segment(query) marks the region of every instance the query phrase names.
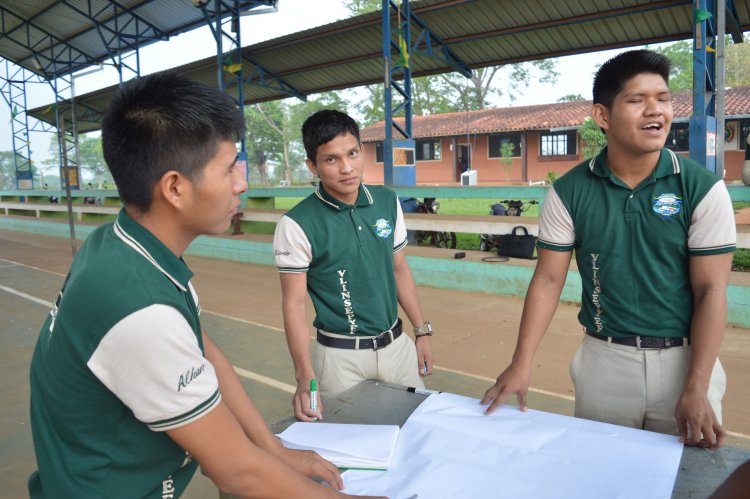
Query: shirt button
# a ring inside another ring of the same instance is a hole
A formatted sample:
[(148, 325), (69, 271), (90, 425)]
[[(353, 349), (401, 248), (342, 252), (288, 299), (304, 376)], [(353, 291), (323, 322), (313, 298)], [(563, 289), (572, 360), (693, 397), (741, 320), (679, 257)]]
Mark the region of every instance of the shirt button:
[(359, 226), (356, 228), (361, 231), (363, 229), (361, 228), (363, 227)]
[(634, 195), (631, 193), (629, 197), (631, 199), (632, 199)]

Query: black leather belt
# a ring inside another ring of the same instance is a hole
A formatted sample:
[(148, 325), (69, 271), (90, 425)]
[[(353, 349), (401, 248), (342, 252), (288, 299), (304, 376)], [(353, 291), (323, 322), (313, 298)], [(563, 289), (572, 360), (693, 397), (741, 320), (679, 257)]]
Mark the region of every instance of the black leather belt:
[(608, 336), (597, 334), (585, 329), (586, 334), (592, 337), (604, 341), (609, 341), (611, 339), (611, 343), (635, 347), (642, 349), (662, 349), (686, 345), (689, 345), (689, 338), (683, 338), (658, 337), (646, 336), (611, 337)]
[(385, 347), (397, 339), (402, 333), (402, 320), (399, 318), (396, 323), (391, 329), (380, 334), (374, 337), (364, 337), (342, 338), (329, 336), (317, 329), (317, 341), (321, 344), (328, 347), (346, 349), (368, 349), (377, 350)]

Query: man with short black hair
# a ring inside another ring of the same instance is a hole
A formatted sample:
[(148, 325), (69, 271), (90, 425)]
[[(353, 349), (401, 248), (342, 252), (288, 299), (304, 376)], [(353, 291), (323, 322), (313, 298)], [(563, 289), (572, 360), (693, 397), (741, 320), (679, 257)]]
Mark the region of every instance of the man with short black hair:
[[(31, 422), (38, 468), (28, 481), (32, 498), (53, 497), (151, 497), (180, 497), (199, 464), (221, 491), (250, 498), (341, 497), (342, 481), (335, 467), (314, 453), (286, 450), (272, 433), (245, 392), (229, 361), (201, 327), (199, 299), (191, 283), (192, 273), (181, 257), (190, 243), (200, 234), (219, 234), (225, 232), (248, 184), (236, 165), (236, 142), (244, 132), (244, 117), (227, 95), (172, 72), (132, 81), (114, 98), (102, 123), (103, 152), (124, 205), (115, 222), (95, 229), (76, 255), (58, 297), (40, 333), (31, 364)], [(332, 488), (308, 479), (305, 475), (324, 479)]]
[[(302, 129), (308, 167), (320, 180), (316, 191), (290, 210), (277, 225), (273, 246), (282, 288), (284, 321), (288, 344), (295, 368), (297, 387), (293, 400), (295, 416), (305, 422), (322, 417), (323, 407), (313, 410), (310, 403), (310, 381), (316, 378), (322, 400), (335, 396), (365, 379), (374, 379), (420, 388), (425, 387), (420, 377), (432, 373), (431, 324), (424, 320), (414, 280), (402, 249), (406, 246), (406, 230), (399, 202), (394, 192), (382, 186), (365, 186), (362, 182), (364, 165), (358, 127), (351, 117), (335, 110), (323, 110), (312, 115), (304, 123)], [(308, 327), (306, 317), (306, 297), (309, 292), (317, 315), (313, 324), (317, 330), (314, 364), (310, 361)], [(403, 333), (402, 321), (397, 317), (400, 303), (414, 329), (415, 341)]]
[(490, 414), (508, 394), (517, 394), (519, 405), (525, 411), (533, 355), (554, 314), (574, 250), (583, 285), (582, 306), (578, 317), (586, 332), (570, 369), (576, 391), (575, 416), (677, 435), (687, 444), (719, 448), (726, 433), (721, 425), (721, 403), (727, 379), (717, 357), (727, 317), (726, 291), (736, 239), (733, 209), (724, 181), (700, 165), (665, 148), (673, 114), (669, 85), (669, 60), (649, 50), (633, 50), (619, 55), (602, 64), (594, 80), (592, 117), (606, 134), (608, 145), (598, 155), (576, 166), (553, 184), (544, 203), (540, 221), (539, 259), (526, 296), (514, 358), (483, 398)]

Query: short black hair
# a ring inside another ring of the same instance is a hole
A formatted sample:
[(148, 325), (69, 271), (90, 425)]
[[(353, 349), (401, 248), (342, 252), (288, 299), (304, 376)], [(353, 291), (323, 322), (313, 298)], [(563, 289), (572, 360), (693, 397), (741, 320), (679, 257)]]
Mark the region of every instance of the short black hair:
[(174, 72), (163, 72), (129, 82), (113, 99), (102, 121), (102, 137), (103, 155), (112, 175), (123, 203), (147, 212), (151, 205), (153, 187), (166, 172), (175, 170), (195, 181), (201, 178), (203, 168), (216, 153), (220, 141), (237, 141), (244, 135), (245, 127), (243, 113), (227, 94)]
[(355, 121), (348, 115), (339, 111), (327, 109), (319, 111), (308, 117), (304, 122), (302, 126), (302, 133), (303, 141), (306, 153), (309, 160), (315, 164), (318, 147), (329, 142), (339, 135), (343, 135), (349, 133), (355, 137), (359, 144), (360, 138), (359, 128)]
[(617, 94), (621, 92), (626, 82), (639, 74), (648, 73), (660, 75), (668, 84), (671, 63), (668, 58), (654, 51), (643, 49), (624, 52), (608, 60), (600, 67), (595, 76), (593, 86), (593, 104), (601, 104), (610, 109)]

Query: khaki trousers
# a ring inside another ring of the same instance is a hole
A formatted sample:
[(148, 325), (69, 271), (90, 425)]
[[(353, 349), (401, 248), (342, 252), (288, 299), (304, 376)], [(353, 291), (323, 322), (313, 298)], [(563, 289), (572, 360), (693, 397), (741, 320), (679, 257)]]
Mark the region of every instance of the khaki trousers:
[[(679, 434), (674, 411), (688, 371), (690, 356), (690, 347), (686, 346), (663, 349), (645, 349), (615, 344), (585, 335), (570, 365), (570, 372), (575, 388), (575, 416), (587, 419), (669, 434)], [(721, 403), (726, 387), (726, 375), (718, 358), (712, 372), (708, 393), (708, 399), (719, 421), (722, 421)]]
[[(316, 342), (313, 358), (313, 367), (317, 376), (319, 393), (323, 400), (334, 397), (364, 380), (371, 379), (418, 388), (424, 388), (424, 384), (419, 374), (416, 348), (413, 340), (403, 332), (396, 340), (384, 348), (376, 350), (358, 350), (327, 347)], [(331, 335), (337, 337), (352, 338), (344, 335)]]

